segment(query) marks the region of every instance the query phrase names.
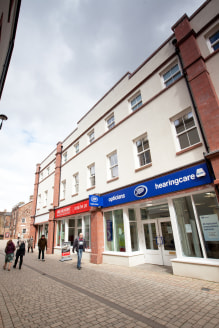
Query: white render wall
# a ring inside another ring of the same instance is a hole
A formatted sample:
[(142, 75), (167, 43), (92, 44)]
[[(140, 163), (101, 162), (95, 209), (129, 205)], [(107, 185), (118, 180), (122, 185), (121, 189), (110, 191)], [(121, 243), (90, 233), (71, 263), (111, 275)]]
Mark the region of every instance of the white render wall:
[[(68, 159), (67, 163), (62, 166), (61, 173), (61, 181), (66, 180), (66, 198), (60, 202), (60, 207), (80, 201), (88, 198), (89, 194), (110, 192), (112, 190), (150, 178), (204, 159), (202, 153), (206, 151), (203, 145), (177, 156), (177, 147), (171, 124), (171, 120), (178, 114), (192, 106), (184, 78), (182, 78), (166, 90), (162, 81), (162, 74), (169, 68), (178, 61), (172, 41), (174, 38), (173, 34), (163, 45), (132, 74), (126, 73), (121, 79), (78, 123), (77, 127), (63, 142), (63, 154), (67, 151)], [(146, 132), (149, 140), (152, 162), (151, 166), (135, 172), (137, 165), (136, 147), (132, 141)], [(218, 1), (214, 0), (196, 16), (190, 22), (195, 32), (199, 32), (202, 27), (215, 16), (218, 11)], [(107, 154), (117, 150), (119, 170), (119, 179), (108, 183), (107, 164)], [(209, 58), (206, 63), (217, 92), (219, 92), (219, 77), (217, 65), (219, 54)], [(54, 174), (51, 169), (51, 175), (45, 179), (46, 173), (39, 185), (38, 195), (41, 192), (43, 204), (44, 191), (48, 190), (49, 199), (53, 196)], [(219, 23), (215, 21), (208, 29), (199, 35), (197, 40), (204, 58), (211, 54), (206, 42), (206, 34)], [(129, 99), (140, 90), (143, 102), (148, 104), (132, 114)], [(95, 162), (96, 182), (95, 188), (87, 191), (88, 186), (88, 166)], [(48, 165), (52, 168), (56, 152), (56, 148), (41, 164), (41, 168), (45, 172)], [(116, 127), (107, 132), (105, 120), (110, 113), (114, 113)], [(73, 176), (79, 172), (79, 195), (73, 196)], [(93, 128), (96, 141), (89, 146), (87, 133)], [(37, 211), (37, 215), (45, 213), (51, 206), (49, 200), (47, 208), (41, 208)], [(74, 144), (79, 141), (80, 153), (75, 156)], [(201, 142), (201, 134), (199, 130)]]

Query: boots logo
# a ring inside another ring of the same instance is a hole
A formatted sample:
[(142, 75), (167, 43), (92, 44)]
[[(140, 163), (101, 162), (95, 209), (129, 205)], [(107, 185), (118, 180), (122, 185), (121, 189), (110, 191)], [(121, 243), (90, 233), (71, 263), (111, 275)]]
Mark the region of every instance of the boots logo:
[(141, 185), (137, 187), (136, 187), (134, 191), (134, 195), (137, 197), (142, 197), (146, 195), (148, 190), (146, 186), (142, 185)]

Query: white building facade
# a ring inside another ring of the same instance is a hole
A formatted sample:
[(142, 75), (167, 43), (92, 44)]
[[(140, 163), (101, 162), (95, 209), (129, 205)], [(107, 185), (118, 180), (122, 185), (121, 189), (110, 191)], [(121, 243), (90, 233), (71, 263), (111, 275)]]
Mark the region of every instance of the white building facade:
[[(63, 142), (59, 142), (56, 149), (41, 163), (37, 165), (34, 193), (32, 232), (36, 239), (44, 233), (48, 239), (48, 252), (52, 253), (61, 247), (64, 241), (72, 242), (80, 232), (84, 233), (89, 248), (85, 255), (94, 263), (108, 263), (131, 266), (146, 263), (174, 266), (172, 271), (176, 274), (215, 281), (219, 281), (219, 213), (218, 198), (219, 160), (218, 156), (219, 146), (218, 134), (208, 121), (208, 108), (214, 109), (214, 119), (219, 118), (218, 96), (219, 92), (219, 60), (219, 36), (218, 1), (207, 1), (190, 19), (185, 15), (172, 27), (173, 33), (135, 72), (126, 74), (112, 88), (78, 123), (77, 127)], [(206, 76), (211, 83), (209, 87), (204, 83), (198, 87), (194, 84), (200, 77), (196, 66), (198, 61), (202, 61), (205, 76), (200, 80), (205, 82)], [(203, 101), (202, 96), (210, 90), (214, 95)], [(180, 36), (182, 29), (184, 34)]]

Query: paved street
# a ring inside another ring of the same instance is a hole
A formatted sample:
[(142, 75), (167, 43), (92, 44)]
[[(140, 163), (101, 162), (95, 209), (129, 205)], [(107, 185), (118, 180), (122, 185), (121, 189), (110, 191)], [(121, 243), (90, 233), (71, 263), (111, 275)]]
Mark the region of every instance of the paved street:
[(46, 255), (46, 262), (37, 261), (37, 250), (32, 253), (26, 254), (24, 258), (24, 264), (21, 270), (11, 268), (10, 272), (3, 270), (4, 258), (4, 251), (0, 248), (0, 257), (2, 265), (0, 271), (0, 327), (8, 328), (15, 327), (35, 328), (42, 327), (46, 328), (89, 327), (95, 328), (104, 327), (128, 328), (135, 327), (152, 327), (157, 328), (168, 327), (172, 328), (177, 327), (196, 327), (213, 328), (219, 327), (219, 283), (173, 276), (170, 269), (166, 267), (160, 267), (146, 264), (130, 268), (108, 265), (96, 265), (83, 261), (82, 271), (76, 270), (76, 255), (72, 256), (72, 261), (59, 262), (60, 256), (56, 255)]

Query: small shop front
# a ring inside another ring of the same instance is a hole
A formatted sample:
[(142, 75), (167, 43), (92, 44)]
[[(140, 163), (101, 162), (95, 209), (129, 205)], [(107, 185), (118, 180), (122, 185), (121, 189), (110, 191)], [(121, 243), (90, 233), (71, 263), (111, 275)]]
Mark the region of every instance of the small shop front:
[(219, 281), (219, 208), (217, 199), (206, 164), (202, 163), (198, 165), (133, 186), (116, 191), (97, 198), (97, 206), (102, 203), (104, 227), (104, 243), (103, 262), (130, 266), (145, 263), (164, 265), (172, 265), (174, 274), (216, 281)]
[(55, 249), (59, 251), (63, 243), (64, 242), (69, 241), (72, 247), (75, 239), (81, 232), (83, 233), (87, 243), (87, 248), (90, 249), (90, 216), (89, 209), (90, 211), (89, 200), (84, 200), (86, 201), (79, 202), (62, 208), (56, 209), (55, 214), (55, 218), (57, 223), (56, 228), (56, 242)]

